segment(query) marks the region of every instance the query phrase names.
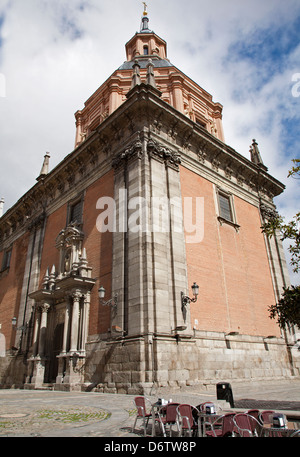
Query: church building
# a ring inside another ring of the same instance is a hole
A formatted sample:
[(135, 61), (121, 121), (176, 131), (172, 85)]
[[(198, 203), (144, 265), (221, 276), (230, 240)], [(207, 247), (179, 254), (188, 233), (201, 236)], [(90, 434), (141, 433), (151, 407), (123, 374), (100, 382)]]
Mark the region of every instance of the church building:
[(121, 393), (148, 393), (155, 387), (170, 390), (228, 381), (279, 379), (300, 375), (300, 366), (293, 354), (293, 332), (289, 330), (283, 332), (269, 316), (268, 307), (278, 300), (284, 286), (290, 285), (283, 248), (279, 238), (267, 239), (260, 226), (277, 211), (273, 199), (284, 191), (284, 185), (269, 174), (256, 140), (250, 140), (249, 160), (225, 143), (222, 121), (222, 105), (214, 101), (212, 96), (175, 66), (168, 58), (166, 42), (149, 28), (149, 17), (145, 9), (139, 30), (126, 44), (126, 61), (98, 88), (75, 114), (76, 129), (74, 150), (50, 171), (50, 154), (46, 152), (40, 174), (32, 188), (0, 217), (0, 387), (51, 388), (58, 390), (90, 390)]

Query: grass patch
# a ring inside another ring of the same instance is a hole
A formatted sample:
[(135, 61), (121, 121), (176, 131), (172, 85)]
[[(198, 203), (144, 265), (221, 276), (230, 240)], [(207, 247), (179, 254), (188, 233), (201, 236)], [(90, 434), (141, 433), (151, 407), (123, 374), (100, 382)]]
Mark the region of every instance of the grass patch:
[(137, 409), (131, 409), (126, 411), (128, 412), (128, 413), (130, 417), (135, 416), (137, 413)]
[(93, 420), (102, 420), (106, 419), (111, 415), (107, 411), (101, 410), (98, 412), (83, 412), (80, 410), (73, 410), (69, 411), (59, 410), (43, 410), (39, 412), (38, 417), (42, 419), (48, 419), (53, 420), (60, 421), (64, 423), (70, 423), (87, 422)]
[(5, 429), (10, 427), (14, 424), (11, 422), (6, 422), (8, 421), (2, 422), (0, 420), (0, 430), (3, 429)]

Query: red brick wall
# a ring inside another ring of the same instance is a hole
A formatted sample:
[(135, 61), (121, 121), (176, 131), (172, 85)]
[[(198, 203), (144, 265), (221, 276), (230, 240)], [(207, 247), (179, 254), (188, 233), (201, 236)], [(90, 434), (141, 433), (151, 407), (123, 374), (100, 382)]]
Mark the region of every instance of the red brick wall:
[[(111, 297), (112, 248), (112, 233), (109, 232), (101, 233), (97, 230), (96, 223), (97, 218), (101, 211), (96, 208), (97, 200), (101, 197), (106, 196), (113, 197), (114, 185), (114, 176), (112, 170), (97, 181), (87, 188), (84, 196), (83, 219), (83, 224), (82, 229), (84, 233), (83, 247), (86, 247), (88, 264), (92, 269), (92, 277), (98, 280), (93, 288), (91, 295), (90, 320), (89, 334), (95, 334), (107, 331), (110, 325), (110, 309), (99, 304), (98, 289), (101, 285), (105, 286), (107, 299)], [(43, 278), (48, 267), (50, 273), (53, 263), (58, 270), (59, 256), (59, 252), (55, 246), (55, 240), (61, 230), (65, 228), (67, 217), (67, 203), (48, 216), (43, 247), (41, 264), (40, 287), (42, 287)]]
[(279, 329), (275, 322), (269, 319), (268, 306), (274, 303), (275, 299), (264, 239), (260, 227), (259, 211), (256, 207), (235, 196), (234, 203), (237, 222), (240, 226), (239, 233), (233, 227), (225, 223), (221, 226), (217, 218), (214, 199), (214, 188), (212, 183), (182, 167), (180, 171), (182, 195), (190, 197), (204, 197), (204, 238), (199, 244), (186, 244), (189, 286), (195, 281), (201, 286), (197, 303), (191, 303), (191, 323), (193, 328), (195, 319), (199, 320), (196, 329), (202, 330), (226, 332), (237, 331), (242, 334), (259, 335), (280, 335)]
[(55, 265), (56, 271), (58, 270), (59, 262), (59, 251), (56, 249), (55, 244), (56, 239), (60, 231), (65, 228), (66, 224), (67, 216), (67, 204), (65, 204), (47, 217), (46, 227), (45, 232), (44, 241), (42, 251), (41, 263), (40, 276), (40, 283), (39, 288), (42, 288), (43, 281), (47, 268), (49, 268), (49, 273), (51, 273), (52, 266)]
[(93, 268), (91, 276), (97, 280), (93, 288), (91, 295), (90, 318), (89, 335), (106, 332), (110, 325), (110, 307), (104, 307), (99, 303), (98, 290), (101, 285), (106, 289), (106, 300), (111, 298), (112, 264), (112, 233), (108, 232), (100, 233), (96, 226), (97, 218), (101, 212), (95, 205), (100, 197), (114, 197), (114, 176), (113, 169), (88, 188), (85, 193), (83, 219), (84, 220), (83, 229), (85, 235), (84, 242), (84, 246), (87, 252), (87, 258), (89, 265)]
[[(6, 349), (9, 349), (14, 344), (15, 332), (12, 327), (12, 317), (18, 317), (21, 294), (23, 282), (29, 238), (29, 233), (27, 233), (15, 241), (13, 245), (10, 266), (10, 268), (1, 273), (0, 280), (0, 318), (1, 328), (0, 332), (3, 333), (6, 339)], [(0, 252), (0, 264), (2, 267), (3, 252)]]

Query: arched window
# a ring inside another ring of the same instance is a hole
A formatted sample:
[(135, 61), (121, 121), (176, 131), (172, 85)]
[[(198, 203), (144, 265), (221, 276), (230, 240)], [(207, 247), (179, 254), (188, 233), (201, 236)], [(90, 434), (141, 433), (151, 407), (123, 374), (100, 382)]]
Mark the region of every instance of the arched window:
[(145, 45), (143, 48), (143, 53), (144, 55), (148, 55), (149, 54), (149, 50), (148, 46)]

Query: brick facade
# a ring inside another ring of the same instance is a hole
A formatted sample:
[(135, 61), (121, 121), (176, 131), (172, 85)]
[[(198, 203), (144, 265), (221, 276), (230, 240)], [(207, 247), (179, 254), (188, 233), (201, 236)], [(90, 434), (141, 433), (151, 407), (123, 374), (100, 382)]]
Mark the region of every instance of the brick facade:
[(201, 296), (196, 303), (191, 305), (191, 313), (192, 325), (197, 320), (199, 324), (195, 326), (198, 330), (219, 331), (227, 332), (237, 331), (243, 334), (258, 335), (280, 335), (279, 329), (275, 322), (269, 319), (267, 309), (275, 300), (274, 292), (264, 236), (261, 231), (261, 223), (259, 209), (236, 195), (234, 197), (234, 207), (237, 221), (240, 226), (238, 232), (233, 226), (226, 224), (220, 224), (217, 217), (215, 184), (182, 167), (180, 173), (181, 179), (182, 195), (195, 198), (200, 196), (204, 197), (204, 238), (199, 244), (186, 244), (189, 284), (195, 281), (200, 285)]

